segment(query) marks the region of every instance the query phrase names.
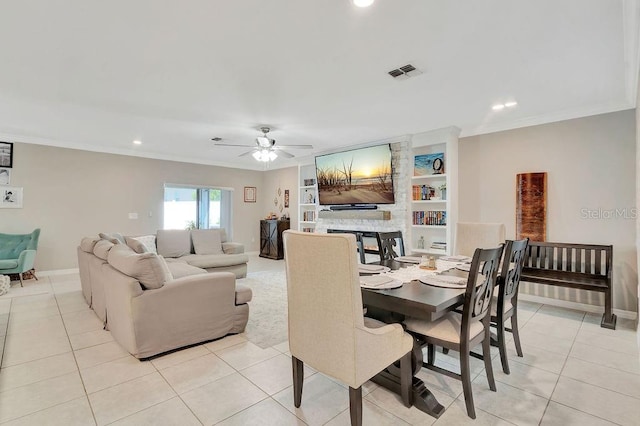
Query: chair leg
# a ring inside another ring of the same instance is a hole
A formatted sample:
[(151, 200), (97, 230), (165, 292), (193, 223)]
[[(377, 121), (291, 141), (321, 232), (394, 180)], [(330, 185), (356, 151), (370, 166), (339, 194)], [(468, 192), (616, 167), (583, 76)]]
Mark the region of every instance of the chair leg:
[(22, 273), (18, 273), (21, 286), (22, 288), (23, 286), (23, 278)]
[(517, 308), (514, 308), (514, 311), (511, 318), (512, 331), (513, 339), (515, 344), (516, 350), (518, 357), (523, 357), (523, 354), (520, 341), (519, 334), (519, 330), (517, 316)]
[(362, 388), (361, 386), (356, 389), (349, 387), (350, 414), (351, 422), (351, 426), (362, 426)]
[(413, 404), (412, 379), (412, 350), (406, 354), (400, 359), (400, 376), (401, 384), (400, 382), (402, 400), (406, 407), (411, 407)]
[(497, 343), (499, 350), (503, 372), (506, 374), (510, 374), (506, 350), (505, 334), (504, 319), (502, 315), (497, 316), (496, 330), (497, 328)]
[(428, 344), (428, 364), (430, 365), (434, 365), (435, 361), (435, 346), (432, 344)]
[(470, 357), (469, 353), (471, 349), (466, 346), (461, 347), (460, 356), (461, 378), (463, 386), (463, 392), (467, 411), (469, 418), (475, 419), (476, 417), (472, 392), (471, 382), (470, 365)]
[(294, 405), (296, 408), (300, 408), (303, 387), (304, 373), (304, 365), (302, 361), (292, 356), (293, 383), (294, 393)]
[(444, 348), (443, 346), (442, 350), (443, 354), (448, 354), (449, 350), (448, 348)]
[(492, 366), (490, 350), (491, 345), (490, 342), (490, 334), (488, 320), (485, 324), (485, 337), (482, 343), (484, 364), (485, 364), (485, 370), (487, 377), (490, 389), (495, 392), (496, 388), (494, 376)]

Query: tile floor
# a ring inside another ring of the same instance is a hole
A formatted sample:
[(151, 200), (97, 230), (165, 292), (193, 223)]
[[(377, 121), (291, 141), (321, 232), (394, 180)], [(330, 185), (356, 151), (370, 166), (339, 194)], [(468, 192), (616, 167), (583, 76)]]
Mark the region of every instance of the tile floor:
[[(343, 425), (349, 425), (348, 392), (344, 386), (317, 372), (307, 368), (301, 409), (293, 408), (290, 362), (287, 342), (263, 350), (240, 334), (141, 362), (124, 352), (106, 332), (83, 300), (77, 275), (42, 277), (39, 282), (31, 281), (24, 288), (12, 287), (10, 294), (0, 298), (0, 322), (7, 321), (6, 346), (0, 374), (0, 424), (5, 425)], [(619, 318), (617, 331), (599, 328), (600, 316), (543, 305), (522, 302), (520, 315), (524, 357), (519, 359), (510, 347), (511, 375), (502, 374), (497, 350), (492, 353), (498, 392), (489, 391), (482, 362), (472, 358), (473, 386), (477, 415), (475, 422), (466, 417), (461, 382), (424, 370), (419, 374), (447, 410), (438, 421), (414, 408), (406, 409), (397, 396), (372, 383), (364, 385), (364, 425), (509, 425), (574, 425), (640, 425), (640, 366), (634, 322)], [(283, 268), (282, 262), (254, 258), (250, 263), (252, 271)], [(438, 363), (457, 370), (456, 355), (452, 352), (447, 355), (437, 353)]]

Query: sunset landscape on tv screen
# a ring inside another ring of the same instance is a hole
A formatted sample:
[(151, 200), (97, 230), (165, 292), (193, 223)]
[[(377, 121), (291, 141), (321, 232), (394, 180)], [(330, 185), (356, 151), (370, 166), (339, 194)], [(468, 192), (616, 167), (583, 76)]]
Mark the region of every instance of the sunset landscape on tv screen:
[(320, 156), (316, 157), (316, 172), (319, 196), (319, 204), (324, 205), (365, 204), (394, 204), (394, 197), (392, 173), (392, 164), (390, 146), (386, 144), (377, 146), (358, 149)]

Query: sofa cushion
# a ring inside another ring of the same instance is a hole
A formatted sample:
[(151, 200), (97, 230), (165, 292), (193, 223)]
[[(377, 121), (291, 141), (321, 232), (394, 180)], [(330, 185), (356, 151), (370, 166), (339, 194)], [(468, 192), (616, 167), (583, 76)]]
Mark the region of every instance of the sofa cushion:
[(172, 280), (171, 274), (164, 260), (155, 253), (144, 253), (140, 254), (136, 253), (126, 245), (116, 245), (108, 252), (108, 260), (109, 264), (119, 271), (138, 280), (146, 289), (156, 289), (160, 288), (168, 281)]
[(190, 265), (205, 269), (210, 268), (232, 266), (242, 264), (248, 262), (248, 256), (245, 254), (222, 254), (220, 255), (192, 255), (182, 256), (180, 259), (186, 261)]
[(157, 248), (157, 253), (165, 257), (170, 258), (178, 257), (190, 254), (191, 250), (191, 239), (189, 230), (158, 230), (156, 238)]
[(167, 262), (170, 271), (174, 279), (183, 278), (181, 277), (200, 274), (205, 274), (209, 273), (205, 270), (182, 262)]
[(80, 245), (81, 250), (87, 253), (93, 253), (93, 250), (96, 244), (100, 239), (96, 238), (92, 238), (86, 237), (81, 240)]
[(140, 254), (150, 252), (144, 244), (136, 238), (125, 236), (125, 241), (127, 246), (131, 248), (134, 252)]
[(18, 259), (0, 259), (0, 270), (5, 269), (13, 269), (18, 267)]
[(106, 240), (110, 241), (115, 244), (125, 244), (125, 240), (121, 233), (110, 233), (112, 234), (104, 233), (99, 233), (99, 237)]
[(226, 230), (223, 228), (219, 228), (220, 233), (221, 237), (221, 242), (223, 243), (227, 242), (227, 237)]
[(238, 305), (242, 304), (247, 303), (252, 299), (252, 290), (248, 287), (240, 284), (236, 284), (235, 299), (235, 304)]
[(139, 236), (133, 237), (134, 239), (139, 241), (140, 242), (146, 247), (146, 251), (149, 252), (153, 253), (157, 253), (156, 242), (156, 236), (154, 235), (142, 235), (144, 236)]
[(108, 254), (114, 245), (110, 240), (102, 239), (96, 243), (94, 247), (93, 252), (97, 257), (103, 260), (107, 260)]
[(244, 253), (244, 245), (241, 243), (227, 242), (223, 242), (222, 244), (223, 252), (226, 254), (239, 254)]
[(199, 255), (211, 255), (222, 254), (223, 252), (222, 248), (221, 233), (219, 229), (195, 229), (191, 231), (191, 236), (195, 253)]

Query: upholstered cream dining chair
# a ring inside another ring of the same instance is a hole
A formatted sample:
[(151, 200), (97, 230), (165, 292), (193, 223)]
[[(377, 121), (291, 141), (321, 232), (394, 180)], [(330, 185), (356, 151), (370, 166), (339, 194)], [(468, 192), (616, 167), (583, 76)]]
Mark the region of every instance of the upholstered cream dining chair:
[(461, 255), (473, 257), (476, 248), (491, 248), (496, 247), (505, 242), (505, 225), (501, 223), (482, 223), (458, 222), (456, 225), (454, 249), (453, 253), (456, 255)]
[(362, 384), (393, 363), (400, 359), (402, 399), (405, 405), (410, 407), (412, 394), (410, 390), (412, 377), (411, 364), (412, 337), (405, 332), (400, 324), (376, 325), (377, 328), (368, 328), (364, 318), (356, 249), (356, 237), (351, 234), (326, 234), (285, 231), (283, 235), (287, 281), (289, 346), (292, 357), (294, 396), (294, 407), (300, 407), (302, 394), (304, 364), (349, 386), (351, 425), (362, 425)]

